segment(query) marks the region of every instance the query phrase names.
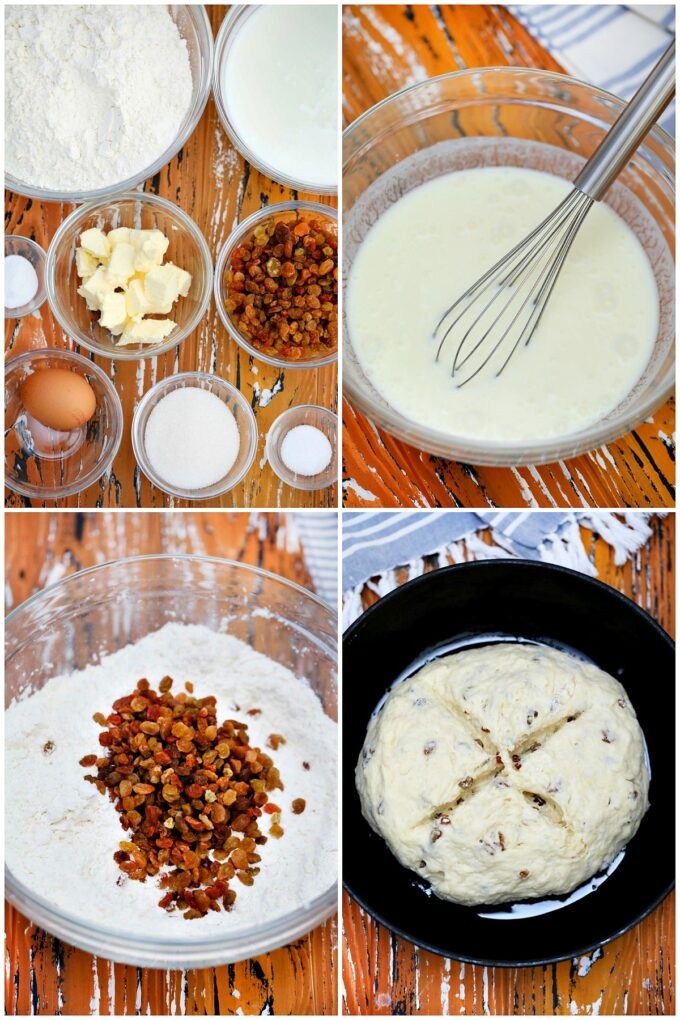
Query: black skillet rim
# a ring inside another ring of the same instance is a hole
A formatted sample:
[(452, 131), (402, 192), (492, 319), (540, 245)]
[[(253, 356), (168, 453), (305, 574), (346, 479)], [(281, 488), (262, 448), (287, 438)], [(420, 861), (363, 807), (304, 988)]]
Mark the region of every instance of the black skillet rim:
[[(544, 966), (590, 953), (618, 938), (640, 923), (658, 907), (674, 888), (675, 882), (674, 878), (660, 894), (628, 923), (605, 938), (580, 946), (575, 946), (567, 952), (541, 957), (531, 960), (497, 960), (460, 954), (453, 956), (422, 939), (414, 937), (403, 929), (387, 922), (365, 899), (354, 892), (350, 884), (343, 878), (342, 886), (361, 908), (392, 933), (417, 946), (444, 958), (474, 965), (510, 968)], [(352, 638), (359, 628), (380, 604), (383, 609), (385, 603), (397, 597), (404, 589), (416, 587), (427, 582), (427, 578), (434, 573), (461, 573), (490, 565), (511, 565), (516, 568), (530, 567), (575, 577), (590, 585), (616, 597), (617, 601), (633, 609), (675, 650), (675, 642), (657, 621), (628, 596), (602, 581), (576, 570), (559, 565), (536, 560), (529, 560), (506, 557), (490, 560), (476, 560), (446, 566), (425, 573), (404, 583), (382, 597), (351, 623), (343, 633), (343, 644)]]

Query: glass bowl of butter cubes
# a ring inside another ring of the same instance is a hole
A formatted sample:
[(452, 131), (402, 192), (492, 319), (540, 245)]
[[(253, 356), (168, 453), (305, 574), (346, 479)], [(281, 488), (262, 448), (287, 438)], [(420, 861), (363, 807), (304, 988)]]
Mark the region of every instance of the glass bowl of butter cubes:
[(133, 191), (79, 207), (61, 224), (50, 245), (47, 257), (46, 280), (49, 305), (64, 331), (89, 351), (115, 359), (136, 360), (162, 354), (179, 344), (196, 328), (209, 306), (212, 288), (213, 264), (208, 244), (193, 220), (174, 204), (155, 195)]

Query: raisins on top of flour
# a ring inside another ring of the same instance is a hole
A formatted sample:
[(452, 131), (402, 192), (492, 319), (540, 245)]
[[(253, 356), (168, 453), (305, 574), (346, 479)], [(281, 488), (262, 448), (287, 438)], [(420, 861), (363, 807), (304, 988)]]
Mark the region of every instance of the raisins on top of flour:
[(99, 736), (101, 755), (85, 755), (79, 763), (85, 767), (96, 765), (96, 774), (83, 777), (112, 800), (126, 836), (113, 856), (121, 871), (133, 880), (141, 881), (160, 874), (159, 886), (166, 891), (158, 905), (168, 910), (179, 909), (188, 920), (204, 916), (208, 911), (231, 910), (237, 894), (229, 884), (235, 878), (245, 885), (252, 885), (260, 869), (257, 848), (268, 840), (257, 823), (264, 813), (273, 814), (277, 838), (283, 835), (279, 808), (268, 801), (272, 790), (284, 788), (280, 775), (271, 758), (249, 742), (247, 726), (234, 718), (217, 725), (215, 697), (196, 698), (191, 692), (171, 694), (172, 678), (165, 677), (157, 693), (144, 678), (138, 681), (133, 693), (114, 701), (109, 717), (98, 716), (105, 728)]

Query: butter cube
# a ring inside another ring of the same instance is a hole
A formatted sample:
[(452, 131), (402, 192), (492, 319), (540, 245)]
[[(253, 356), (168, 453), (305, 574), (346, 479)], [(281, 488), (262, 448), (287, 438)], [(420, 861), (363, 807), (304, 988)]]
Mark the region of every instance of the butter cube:
[(106, 267), (100, 266), (78, 289), (78, 294), (83, 297), (86, 301), (88, 309), (92, 311), (101, 311), (104, 298), (115, 290), (115, 284), (108, 275)]
[(164, 256), (169, 246), (169, 241), (160, 230), (132, 230), (130, 241), (136, 247), (135, 269), (139, 272), (148, 272), (156, 266), (160, 266)]
[(148, 302), (146, 296), (144, 284), (144, 276), (139, 277), (135, 277), (129, 281), (126, 291), (126, 299), (127, 313), (130, 318), (142, 316), (151, 310)]
[(113, 292), (103, 298), (100, 320), (100, 325), (108, 330), (115, 335), (121, 334), (125, 328), (127, 320), (127, 311), (125, 294)]
[(121, 243), (130, 243), (130, 235), (132, 232), (130, 228), (120, 227), (121, 228), (116, 228), (110, 231), (107, 236), (111, 249), (112, 248)]
[(99, 261), (91, 254), (81, 247), (76, 249), (75, 255), (76, 261), (76, 267), (77, 275), (82, 279), (86, 280), (94, 274), (98, 267)]
[(170, 312), (173, 305), (177, 300), (179, 296), (186, 296), (190, 288), (192, 279), (191, 274), (171, 263), (155, 267), (146, 274), (144, 280), (145, 293), (149, 312), (157, 314), (166, 314)]
[(176, 326), (174, 321), (167, 319), (162, 320), (154, 319), (143, 319), (139, 320), (128, 320), (125, 329), (118, 342), (120, 345), (139, 344), (150, 344), (159, 342), (169, 335)]
[(81, 233), (80, 238), (81, 247), (101, 261), (108, 259), (110, 252), (110, 245), (106, 235), (98, 228), (91, 228)]
[(108, 264), (108, 272), (111, 279), (115, 281), (118, 286), (123, 286), (135, 274), (135, 261), (136, 251), (133, 245), (127, 242), (121, 241), (114, 246)]
[(152, 268), (145, 276), (145, 292), (151, 313), (166, 314), (170, 312), (173, 304), (178, 299), (180, 286), (183, 282), (179, 277), (180, 271), (172, 263)]
[(189, 272), (179, 267), (173, 267), (176, 269), (178, 286), (178, 295), (184, 297), (188, 295), (192, 280), (192, 276)]

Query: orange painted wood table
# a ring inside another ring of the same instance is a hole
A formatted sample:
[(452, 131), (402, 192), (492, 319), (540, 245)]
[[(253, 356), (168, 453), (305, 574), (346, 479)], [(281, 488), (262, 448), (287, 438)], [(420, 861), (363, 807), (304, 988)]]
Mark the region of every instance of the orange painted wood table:
[[(335, 363), (323, 368), (282, 370), (248, 356), (228, 335), (220, 319), (214, 299), (199, 326), (181, 345), (162, 356), (129, 363), (101, 357), (93, 358), (113, 382), (123, 405), (124, 435), (110, 474), (84, 491), (55, 505), (87, 507), (138, 507), (189, 506), (188, 501), (172, 500), (137, 473), (130, 435), (133, 412), (145, 393), (160, 379), (178, 372), (201, 370), (219, 376), (239, 388), (253, 408), (259, 431), (258, 453), (243, 483), (218, 499), (202, 502), (203, 506), (271, 508), (281, 506), (337, 506), (337, 485), (317, 492), (306, 492), (283, 485), (263, 459), (266, 433), (277, 416), (292, 405), (314, 404), (337, 410), (337, 373)], [(264, 177), (235, 151), (220, 123), (212, 95), (197, 127), (187, 144), (158, 175), (144, 184), (144, 189), (174, 202), (193, 218), (208, 242), (214, 264), (234, 225), (267, 203), (271, 205), (298, 197), (337, 206), (336, 199), (294, 192)], [(7, 192), (5, 198), (5, 232), (31, 237), (46, 250), (61, 222), (74, 210), (74, 205), (43, 203)], [(6, 357), (43, 347), (77, 348), (62, 331), (45, 302), (38, 315), (6, 322)], [(206, 6), (215, 36), (229, 6), (217, 4)], [(8, 506), (26, 506), (26, 499), (8, 492)]]
[[(336, 948), (336, 919), (329, 921), (288, 946), (252, 960), (204, 970), (174, 971), (145, 969), (108, 962), (66, 944), (38, 928), (9, 905), (6, 909), (7, 953), (5, 1003), (7, 1012), (16, 1015), (230, 1015), (235, 1014), (326, 1015), (337, 1011)], [(11, 609), (48, 584), (77, 570), (126, 555), (169, 552), (214, 555), (261, 566), (305, 586), (313, 587), (299, 548), (284, 514), (249, 515), (210, 512), (110, 513), (23, 513), (6, 513), (6, 588)]]
[[(499, 968), (475, 966), (440, 957), (391, 934), (345, 894), (343, 912), (343, 961), (344, 1011), (349, 1014), (374, 1015), (404, 1014), (419, 1015), (673, 1015), (675, 1010), (675, 901), (672, 893), (646, 919), (618, 939), (588, 955), (574, 960), (533, 968)], [(652, 519), (653, 535), (634, 560), (622, 567), (615, 566), (612, 548), (592, 533), (582, 528), (583, 543), (602, 581), (623, 592), (648, 611), (672, 637), (675, 623), (674, 515)], [(375, 593), (364, 587), (364, 609), (377, 600)], [(408, 581), (409, 572), (402, 570), (397, 582)], [(489, 542), (487, 532), (480, 535)]]
[[(346, 400), (343, 407), (343, 497), (346, 507), (496, 506), (501, 507), (662, 507), (674, 505), (674, 404), (670, 401), (649, 420), (618, 441), (574, 459), (542, 466), (513, 468), (476, 467), (445, 460), (417, 450), (377, 428)], [(514, 65), (560, 72), (564, 70), (505, 8), (494, 5), (349, 5), (343, 8), (343, 108), (346, 125), (379, 101), (404, 87), (433, 76), (472, 67)]]

